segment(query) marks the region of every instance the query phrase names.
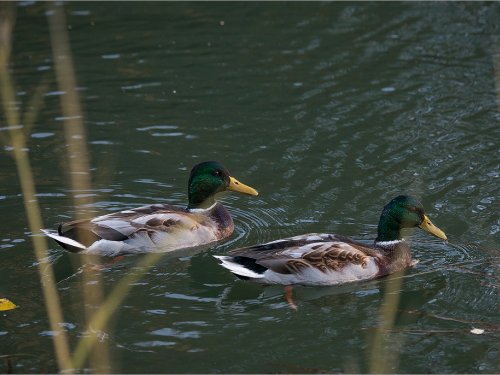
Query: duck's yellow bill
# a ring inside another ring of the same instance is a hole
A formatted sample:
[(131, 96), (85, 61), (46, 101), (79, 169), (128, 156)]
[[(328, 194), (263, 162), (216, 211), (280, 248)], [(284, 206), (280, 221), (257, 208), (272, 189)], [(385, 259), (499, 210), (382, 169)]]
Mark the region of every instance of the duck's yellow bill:
[(424, 215), (424, 219), (422, 223), (418, 226), (422, 229), (430, 233), (435, 236), (444, 240), (448, 240), (446, 235), (442, 230), (435, 226), (427, 216), (428, 215)]
[(6, 298), (0, 298), (0, 311), (5, 311), (15, 309), (17, 306)]
[(234, 177), (230, 177), (230, 181), (228, 189), (229, 190), (238, 192), (255, 196), (259, 195), (258, 194), (258, 193), (255, 189), (240, 182), (236, 179)]

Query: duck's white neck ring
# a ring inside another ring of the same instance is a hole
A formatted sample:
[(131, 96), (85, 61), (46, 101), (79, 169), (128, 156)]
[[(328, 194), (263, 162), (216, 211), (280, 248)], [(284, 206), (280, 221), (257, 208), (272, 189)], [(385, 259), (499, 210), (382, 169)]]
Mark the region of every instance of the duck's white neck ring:
[(213, 203), (210, 207), (206, 208), (195, 208), (189, 209), (189, 212), (198, 213), (202, 213), (210, 211), (216, 206), (218, 202)]
[(397, 239), (399, 240), (385, 241), (381, 241), (375, 242), (376, 246), (384, 248), (392, 248), (396, 245), (402, 242), (404, 242), (404, 239)]

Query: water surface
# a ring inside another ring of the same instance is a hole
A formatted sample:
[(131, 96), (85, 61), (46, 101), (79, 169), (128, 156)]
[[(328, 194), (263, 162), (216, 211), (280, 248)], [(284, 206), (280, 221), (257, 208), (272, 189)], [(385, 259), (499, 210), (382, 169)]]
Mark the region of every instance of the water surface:
[[(280, 287), (264, 287), (238, 281), (212, 258), (233, 248), (309, 232), (339, 233), (368, 241), (374, 238), (381, 209), (392, 197), (404, 193), (419, 196), (432, 220), (449, 235), (449, 244), (417, 231), (412, 238), (413, 255), (420, 262), (403, 275), (393, 327), (382, 332), (383, 345), (379, 350), (387, 371), (397, 373), (494, 373), (499, 371), (498, 257), (500, 224), (498, 215), (499, 157), (499, 92), (500, 48), (498, 3), (161, 3), (112, 3), (72, 2), (64, 5), (87, 137), (92, 179), (92, 190), (73, 192), (71, 186), (60, 101), (62, 95), (56, 83), (47, 20), (51, 13), (44, 3), (18, 2), (11, 64), (19, 106), (23, 108), (44, 77), (51, 83), (44, 94), (44, 106), (31, 132), (28, 145), (45, 227), (53, 227), (83, 211), (95, 215), (156, 202), (185, 204), (188, 171), (197, 162), (214, 159), (223, 162), (237, 178), (259, 190), (259, 197), (228, 195), (221, 198), (234, 217), (236, 227), (233, 236), (221, 244), (160, 259), (132, 288), (101, 338), (109, 346), (112, 366), (105, 371), (133, 373), (264, 373), (368, 372), (373, 370), (373, 344), (390, 279), (330, 288), (295, 288), (296, 313), (287, 306)], [(8, 144), (2, 144), (0, 205), (4, 214), (0, 239), (0, 295), (13, 300), (20, 308), (2, 314), (0, 325), (0, 355), (9, 355), (13, 372), (56, 372), (57, 365), (15, 166)], [(72, 347), (85, 332), (78, 258), (50, 243), (50, 261), (54, 266), (67, 330)], [(130, 257), (100, 271), (101, 287), (108, 293), (142, 258)], [(92, 204), (74, 204), (73, 196), (91, 197)], [(473, 328), (485, 330), (481, 335), (470, 333)], [(6, 134), (3, 115), (0, 133)]]

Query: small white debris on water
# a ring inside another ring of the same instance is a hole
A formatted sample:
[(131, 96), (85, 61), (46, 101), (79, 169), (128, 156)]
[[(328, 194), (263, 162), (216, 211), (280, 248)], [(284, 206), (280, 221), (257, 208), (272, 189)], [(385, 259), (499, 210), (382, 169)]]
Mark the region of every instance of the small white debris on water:
[(483, 329), (478, 328), (474, 328), (470, 330), (470, 333), (478, 335), (482, 334), (486, 331)]
[(105, 54), (101, 55), (101, 58), (107, 60), (111, 60), (118, 59), (122, 56), (118, 53), (114, 53), (116, 54)]

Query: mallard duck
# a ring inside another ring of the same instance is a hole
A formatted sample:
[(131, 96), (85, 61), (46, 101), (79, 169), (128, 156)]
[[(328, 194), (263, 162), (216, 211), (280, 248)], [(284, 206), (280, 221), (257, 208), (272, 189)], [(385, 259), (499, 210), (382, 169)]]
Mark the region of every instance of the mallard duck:
[(105, 215), (91, 219), (74, 221), (60, 224), (57, 230), (41, 230), (48, 236), (52, 238), (64, 248), (72, 252), (112, 256), (133, 253), (141, 253), (157, 251), (169, 251), (202, 245), (223, 239), (231, 235), (234, 229), (233, 221), (229, 213), (223, 205), (215, 200), (215, 194), (228, 190), (256, 196), (259, 192), (231, 177), (227, 169), (216, 161), (207, 161), (194, 166), (191, 171), (188, 184), (188, 207), (181, 207), (165, 204), (155, 204)]
[(270, 284), (322, 286), (338, 284), (381, 277), (402, 270), (411, 265), (411, 253), (409, 243), (402, 238), (402, 229), (418, 227), (444, 240), (448, 240), (445, 233), (434, 225), (427, 216), (421, 203), (413, 197), (401, 195), (390, 201), (384, 208), (380, 217), (377, 237), (371, 246), (337, 234), (312, 233), (278, 240), (263, 244), (234, 250), (223, 256), (214, 256), (221, 261), (221, 265), (229, 270), (239, 278), (256, 282)]

